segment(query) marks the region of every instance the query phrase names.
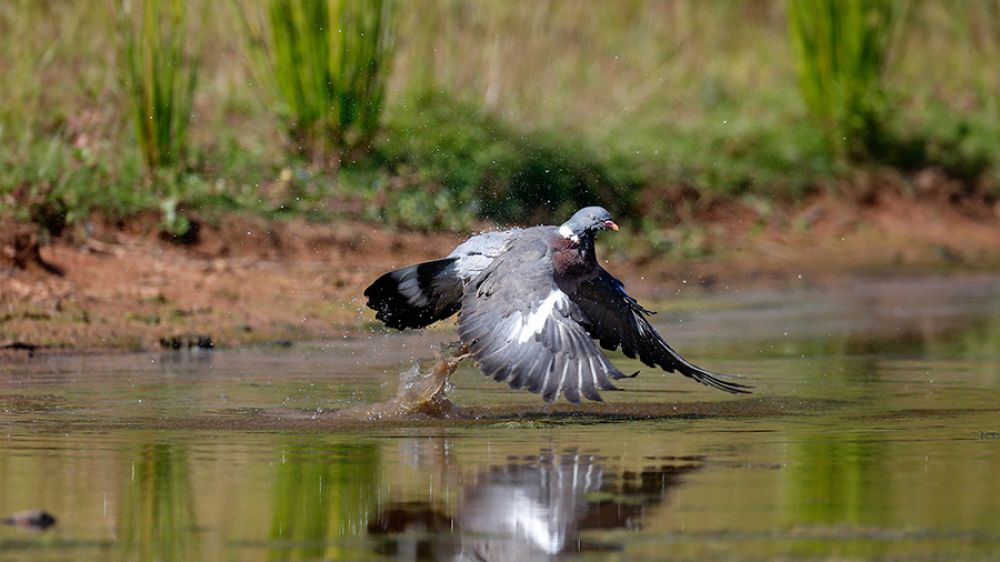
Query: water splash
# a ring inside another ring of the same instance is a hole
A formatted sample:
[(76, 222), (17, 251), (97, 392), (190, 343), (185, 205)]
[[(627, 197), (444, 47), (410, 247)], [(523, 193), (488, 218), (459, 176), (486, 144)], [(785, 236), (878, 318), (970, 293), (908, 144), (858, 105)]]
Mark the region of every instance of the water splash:
[(396, 396), (388, 401), (341, 410), (335, 413), (337, 418), (364, 419), (375, 421), (420, 418), (455, 419), (466, 417), (446, 396), (452, 388), (450, 378), (462, 360), (469, 356), (467, 346), (459, 341), (448, 344), (442, 344), (437, 359), (431, 367), (426, 369), (417, 361), (406, 371), (400, 373)]

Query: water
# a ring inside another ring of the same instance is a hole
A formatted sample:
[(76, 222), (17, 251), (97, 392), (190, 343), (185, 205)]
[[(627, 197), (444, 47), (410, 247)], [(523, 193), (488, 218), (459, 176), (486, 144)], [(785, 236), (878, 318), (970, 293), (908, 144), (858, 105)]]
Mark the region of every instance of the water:
[[(334, 411), (392, 397), (398, 373), (454, 332), (364, 338), (275, 350), (44, 358), (0, 367), (0, 516), (24, 509), (47, 509), (59, 522), (46, 532), (0, 526), (0, 556), (4, 560), (487, 560), (838, 559), (886, 558), (909, 560), (991, 559), (1000, 549), (1000, 281), (986, 276), (843, 282), (836, 288), (687, 295), (659, 322), (673, 345), (706, 367), (742, 373), (758, 387), (751, 397), (733, 397), (648, 369), (601, 405), (543, 407), (536, 395), (506, 390), (465, 365), (459, 369), (451, 397), (472, 419), (445, 421), (374, 422), (339, 419)], [(642, 367), (618, 358), (625, 372)]]

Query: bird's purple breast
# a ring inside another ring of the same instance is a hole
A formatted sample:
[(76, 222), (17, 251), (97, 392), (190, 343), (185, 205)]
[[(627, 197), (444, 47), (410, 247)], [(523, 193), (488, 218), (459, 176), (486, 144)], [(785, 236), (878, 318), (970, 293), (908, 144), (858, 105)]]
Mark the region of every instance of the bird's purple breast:
[(597, 274), (598, 270), (593, 244), (577, 243), (557, 235), (552, 242), (552, 252), (553, 267), (557, 282), (566, 289), (568, 287), (573, 288), (581, 282), (590, 279)]

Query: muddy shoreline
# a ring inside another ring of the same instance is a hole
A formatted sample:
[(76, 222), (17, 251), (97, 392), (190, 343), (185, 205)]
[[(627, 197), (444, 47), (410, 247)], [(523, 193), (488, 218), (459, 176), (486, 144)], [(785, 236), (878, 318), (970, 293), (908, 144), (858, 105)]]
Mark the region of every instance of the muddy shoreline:
[[(17, 265), (10, 259), (21, 224), (1, 227), (4, 259), (0, 264), (0, 357), (10, 360), (38, 353), (128, 351), (192, 347), (288, 346), (300, 341), (347, 337), (364, 333), (376, 325), (361, 296), (364, 287), (382, 271), (445, 254), (469, 233), (431, 233), (391, 231), (370, 223), (346, 222), (315, 224), (300, 220), (272, 222), (233, 213), (200, 225), (197, 240), (180, 243), (158, 236), (154, 221), (138, 219), (124, 224), (107, 224), (96, 218), (85, 233), (71, 232), (39, 242), (37, 256)], [(896, 276), (929, 273), (1000, 270), (1000, 216), (988, 209), (965, 209), (930, 200), (895, 197), (865, 205), (824, 197), (763, 219), (742, 207), (708, 207), (697, 219), (701, 234), (698, 256), (689, 257), (625, 230), (598, 250), (610, 269), (625, 281), (630, 291), (647, 302), (664, 303), (695, 291), (712, 291), (739, 287), (825, 285), (852, 275)]]

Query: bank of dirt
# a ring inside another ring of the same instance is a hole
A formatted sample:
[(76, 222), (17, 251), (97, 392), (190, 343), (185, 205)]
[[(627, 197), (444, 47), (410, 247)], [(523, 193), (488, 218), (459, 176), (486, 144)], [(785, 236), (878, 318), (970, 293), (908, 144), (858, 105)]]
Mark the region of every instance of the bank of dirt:
[[(372, 223), (348, 222), (313, 224), (300, 220), (275, 222), (233, 213), (200, 223), (196, 236), (182, 242), (159, 236), (153, 220), (141, 217), (123, 224), (107, 224), (96, 218), (86, 226), (47, 240), (33, 227), (7, 222), (0, 232), (0, 359), (14, 359), (41, 351), (132, 350), (195, 346), (288, 345), (296, 341), (349, 336), (374, 326), (373, 314), (364, 307), (363, 290), (381, 271), (446, 254), (469, 233), (426, 233), (390, 231)], [(874, 200), (857, 201), (824, 196), (794, 208), (764, 213), (748, 205), (728, 203), (707, 206), (681, 225), (664, 225), (662, 232), (640, 236), (626, 228), (612, 236), (625, 237), (599, 249), (608, 266), (639, 297), (654, 301), (668, 300), (679, 287), (703, 286), (709, 289), (763, 284), (832, 283), (846, 273), (893, 274), (948, 270), (994, 270), (1000, 267), (1000, 213), (993, 205), (962, 205), (889, 194)], [(685, 257), (684, 247), (648, 241), (658, 236), (667, 241), (680, 228), (697, 233), (696, 250)]]

